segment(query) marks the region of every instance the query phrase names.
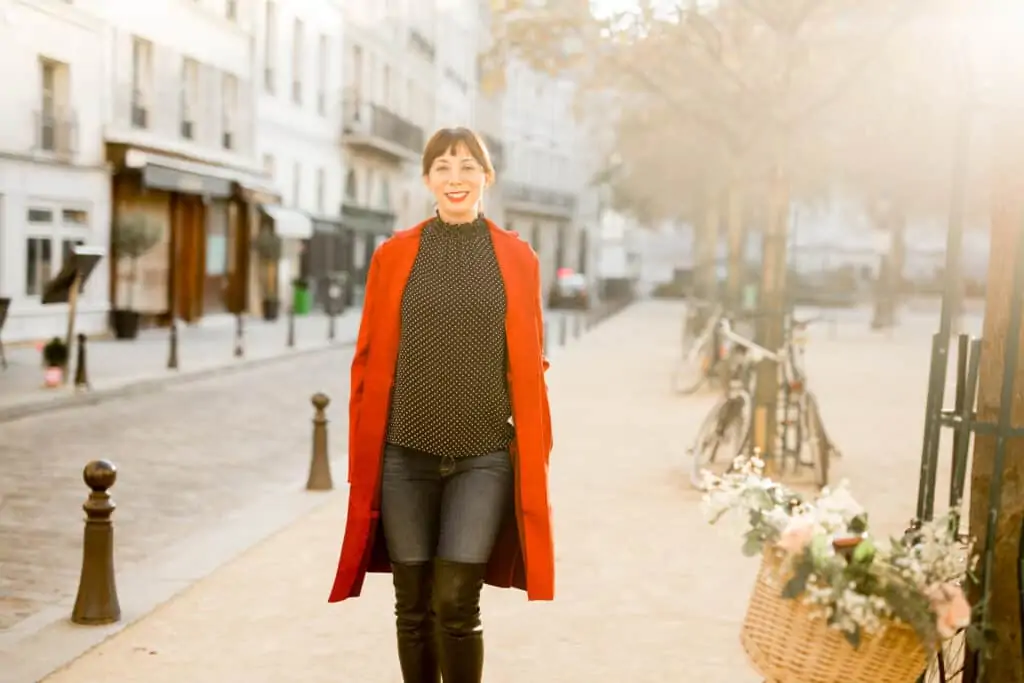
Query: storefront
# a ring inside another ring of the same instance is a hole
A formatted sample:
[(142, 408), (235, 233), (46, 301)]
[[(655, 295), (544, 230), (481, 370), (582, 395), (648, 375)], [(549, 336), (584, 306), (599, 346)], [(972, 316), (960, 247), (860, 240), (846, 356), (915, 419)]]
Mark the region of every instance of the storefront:
[(131, 264), (117, 256), (117, 239), (112, 237), (110, 298), (114, 309), (128, 305), (152, 323), (167, 323), (172, 310), (178, 319), (191, 323), (205, 316), (252, 310), (250, 241), (257, 227), (256, 212), (257, 202), (276, 201), (275, 193), (261, 185), (258, 177), (245, 175), (238, 171), (157, 154), (119, 145), (108, 145), (108, 156), (116, 170), (112, 181), (113, 231), (120, 222), (140, 216), (160, 228), (161, 237), (155, 246), (138, 258), (136, 278), (128, 277)]
[(358, 306), (362, 304), (370, 260), (377, 246), (393, 234), (396, 217), (394, 213), (370, 209), (349, 204), (342, 204), (342, 226), (351, 241), (351, 260), (349, 264), (349, 290), (346, 297), (348, 304)]

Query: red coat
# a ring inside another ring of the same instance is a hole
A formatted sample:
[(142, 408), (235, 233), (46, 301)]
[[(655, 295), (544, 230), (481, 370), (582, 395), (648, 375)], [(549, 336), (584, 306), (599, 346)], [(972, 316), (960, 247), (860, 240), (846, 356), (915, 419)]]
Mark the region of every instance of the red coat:
[[(550, 415), (544, 373), (548, 365), (543, 356), (543, 326), (538, 258), (529, 245), (514, 234), (488, 222), (498, 265), (504, 282), (507, 302), (506, 331), (509, 366), (509, 382), (516, 437), (511, 449), (515, 472), (515, 517), (506, 520), (489, 562), (486, 581), (492, 586), (525, 588), (529, 600), (552, 600), (554, 588), (554, 555), (547, 479), (549, 454), (552, 447)], [(380, 517), (381, 467), (399, 344), (401, 300), (418, 251), (423, 224), (396, 234), (376, 250), (369, 268), (362, 318), (351, 372), (349, 451), (349, 501), (345, 533), (330, 602), (336, 602), (360, 595), (366, 572), (389, 572), (390, 568)]]

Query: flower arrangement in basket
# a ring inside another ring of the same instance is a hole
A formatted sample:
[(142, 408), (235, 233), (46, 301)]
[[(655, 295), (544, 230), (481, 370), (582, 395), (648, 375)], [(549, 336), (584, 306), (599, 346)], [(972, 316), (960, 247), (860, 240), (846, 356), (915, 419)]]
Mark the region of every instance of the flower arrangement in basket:
[(704, 510), (712, 524), (732, 516), (744, 527), (744, 555), (763, 557), (741, 633), (742, 644), (757, 671), (769, 680), (790, 683), (914, 683), (925, 670), (928, 657), (962, 628), (973, 642), (978, 636), (971, 625), (972, 611), (959, 585), (971, 569), (970, 552), (957, 538), (949, 519), (939, 519), (922, 527), (914, 536), (877, 543), (870, 533), (867, 513), (843, 485), (823, 491), (815, 501), (806, 501), (792, 491), (763, 476), (764, 462), (752, 457), (721, 478), (705, 473)]

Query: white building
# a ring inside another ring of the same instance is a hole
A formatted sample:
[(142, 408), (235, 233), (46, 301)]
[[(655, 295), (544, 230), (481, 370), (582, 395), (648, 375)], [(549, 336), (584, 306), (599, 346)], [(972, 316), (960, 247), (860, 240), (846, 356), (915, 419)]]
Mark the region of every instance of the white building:
[[(571, 80), (540, 74), (514, 61), (507, 67), (502, 121), (507, 162), (502, 194), (505, 214), (505, 227), (517, 231), (531, 243), (540, 256), (544, 291), (548, 292), (559, 268), (568, 268), (592, 277), (593, 261), (591, 245), (597, 241), (586, 236), (596, 228), (596, 195), (587, 196), (592, 160), (584, 154), (585, 142), (573, 114), (575, 87)], [(584, 217), (591, 223), (583, 224)]]
[[(104, 108), (103, 25), (94, 15), (74, 5), (38, 0), (4, 4), (0, 9), (0, 38), (8, 77), (0, 101), (0, 298), (10, 299), (10, 312), (0, 334), (8, 341), (63, 337), (67, 321), (67, 304), (41, 304), (43, 285), (60, 271), (64, 257), (74, 244), (107, 247), (110, 222), (110, 188), (102, 138)], [(102, 262), (92, 274), (78, 301), (77, 329), (90, 334), (106, 329), (109, 272)]]
[(343, 78), (343, 3), (339, 0), (267, 0), (257, 3), (261, 8), (259, 52), (260, 61), (257, 110), (257, 144), (263, 167), (283, 194), (283, 205), (264, 207), (268, 225), (263, 226), (284, 238), (284, 254), (276, 272), (277, 291), (263, 296), (285, 301), (290, 294), (291, 279), (302, 276), (313, 283), (318, 304), (324, 301), (326, 277), (347, 270), (340, 251), (344, 244), (341, 216), (342, 190), (345, 181), (343, 155), (340, 145)]

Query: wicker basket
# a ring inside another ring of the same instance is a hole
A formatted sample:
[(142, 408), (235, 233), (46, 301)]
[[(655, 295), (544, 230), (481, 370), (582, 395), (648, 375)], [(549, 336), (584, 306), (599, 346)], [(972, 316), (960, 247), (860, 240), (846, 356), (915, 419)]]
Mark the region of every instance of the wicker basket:
[(813, 618), (812, 609), (798, 600), (788, 600), (781, 597), (784, 579), (780, 574), (781, 562), (776, 550), (770, 549), (765, 552), (742, 628), (741, 642), (755, 669), (771, 683), (915, 683), (926, 668), (926, 653), (914, 631), (901, 623), (894, 623), (878, 634), (864, 637), (856, 651), (847, 641), (841, 632), (828, 627), (822, 618)]

